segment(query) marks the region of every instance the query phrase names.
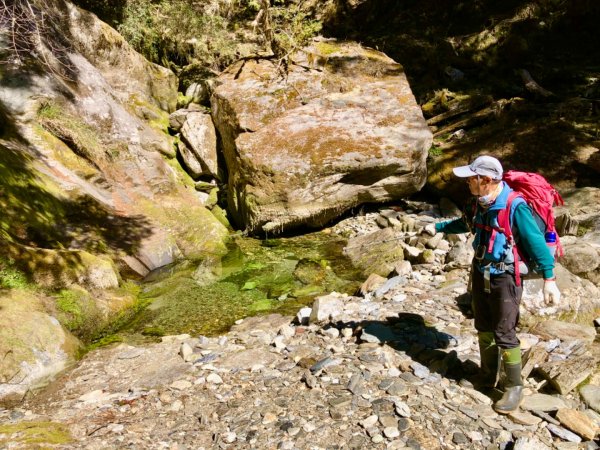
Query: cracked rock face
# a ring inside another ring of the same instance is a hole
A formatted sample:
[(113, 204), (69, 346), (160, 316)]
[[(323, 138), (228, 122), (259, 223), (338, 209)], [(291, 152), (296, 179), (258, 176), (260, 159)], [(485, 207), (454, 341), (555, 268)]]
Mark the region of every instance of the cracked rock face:
[(329, 42), (318, 42), (296, 55), (287, 75), (282, 77), (276, 66), (269, 60), (243, 61), (231, 67), (218, 80), (211, 99), (214, 120), (221, 136), (229, 175), (228, 195), (230, 211), (237, 222), (251, 232), (276, 233), (300, 226), (319, 227), (352, 207), (367, 202), (383, 202), (409, 195), (419, 190), (425, 182), (427, 152), (433, 139), (411, 91), (401, 65), (381, 53), (350, 43)]

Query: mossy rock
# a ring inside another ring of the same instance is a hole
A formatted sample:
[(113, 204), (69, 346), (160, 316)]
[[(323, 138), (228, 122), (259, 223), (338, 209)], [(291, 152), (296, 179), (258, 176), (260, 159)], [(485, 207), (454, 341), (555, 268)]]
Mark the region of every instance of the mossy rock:
[(151, 201), (138, 202), (141, 211), (158, 221), (164, 228), (169, 230), (184, 257), (188, 259), (202, 259), (207, 255), (224, 255), (227, 251), (226, 244), (229, 238), (229, 231), (217, 218), (214, 214), (203, 206), (197, 204), (197, 199), (190, 193), (183, 192), (179, 198), (164, 198), (160, 205)]
[(66, 445), (72, 443), (73, 439), (67, 426), (63, 424), (55, 422), (35, 421), (21, 421), (20, 423), (0, 425), (0, 446), (11, 444), (19, 446), (19, 447), (24, 446), (28, 448), (48, 448), (45, 446)]
[(304, 284), (311, 285), (309, 284), (320, 285), (324, 282), (327, 275), (327, 264), (319, 261), (308, 259), (301, 259), (298, 263), (293, 273), (295, 278)]
[(362, 236), (353, 239), (349, 241), (345, 251), (348, 256), (356, 267), (362, 270), (363, 276), (367, 277), (374, 273), (381, 276), (386, 277), (391, 273), (398, 262), (404, 260), (404, 253), (403, 249), (399, 244), (399, 240), (402, 236), (397, 235), (392, 228), (386, 228), (381, 230)]
[(25, 246), (13, 246), (11, 256), (18, 266), (32, 276), (33, 280), (41, 286), (53, 289), (58, 289), (72, 285), (78, 284), (95, 289), (116, 288), (119, 284), (119, 279), (115, 266), (109, 258), (96, 256), (82, 250), (58, 250), (44, 249)]
[(48, 301), (38, 294), (28, 291), (16, 290), (0, 291), (0, 354), (5, 355), (0, 361), (0, 404), (6, 403), (8, 399), (16, 400), (11, 394), (11, 388), (17, 392), (21, 386), (32, 387), (43, 382), (48, 378), (59, 372), (74, 361), (76, 355), (81, 347), (79, 341), (63, 329), (56, 319), (45, 312), (44, 302)]

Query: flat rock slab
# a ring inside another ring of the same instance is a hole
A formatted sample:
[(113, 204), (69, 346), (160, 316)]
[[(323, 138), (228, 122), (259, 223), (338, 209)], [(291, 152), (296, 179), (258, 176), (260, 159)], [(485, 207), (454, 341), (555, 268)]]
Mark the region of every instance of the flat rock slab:
[(566, 408), (567, 406), (565, 402), (561, 398), (544, 394), (534, 394), (530, 396), (525, 396), (523, 401), (521, 405), (521, 408), (528, 411), (538, 411), (549, 412), (556, 411), (562, 408)]
[(240, 323), (232, 326), (231, 331), (240, 332), (245, 332), (255, 330), (257, 330), (275, 333), (283, 326), (291, 324), (292, 318), (288, 316), (283, 316), (279, 314), (270, 314), (265, 316), (258, 316), (246, 318)]
[(254, 366), (261, 365), (268, 367), (272, 365), (279, 360), (278, 356), (267, 349), (261, 348), (254, 348), (231, 354), (218, 361), (217, 367), (232, 370), (234, 369), (249, 370)]
[(580, 411), (569, 409), (559, 409), (556, 418), (560, 421), (562, 425), (588, 440), (594, 439), (599, 430), (592, 418)]
[(529, 426), (539, 424), (542, 420), (541, 418), (537, 417), (532, 414), (528, 412), (518, 410), (509, 414), (508, 417), (514, 422), (518, 424)]
[(593, 342), (596, 336), (596, 331), (594, 327), (554, 320), (547, 320), (536, 325), (531, 332), (547, 340), (557, 338), (562, 341), (566, 341), (578, 339), (589, 343)]

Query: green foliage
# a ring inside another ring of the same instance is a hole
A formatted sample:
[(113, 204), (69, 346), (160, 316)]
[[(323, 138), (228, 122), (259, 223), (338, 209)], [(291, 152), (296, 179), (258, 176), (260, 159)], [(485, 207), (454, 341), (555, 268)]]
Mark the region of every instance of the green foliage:
[(61, 110), (58, 105), (53, 102), (44, 102), (40, 107), (37, 113), (39, 120), (53, 120), (58, 119), (61, 115)]
[[(272, 16), (274, 31), (274, 38), (279, 48), (283, 50), (283, 54), (289, 54), (296, 50), (301, 48), (308, 44), (312, 38), (316, 36), (322, 29), (322, 23), (317, 20), (311, 19), (308, 13), (302, 10), (299, 5), (293, 4), (289, 6), (272, 7)], [(274, 3), (279, 4), (283, 3), (281, 0)]]
[(429, 155), (429, 157), (437, 157), (442, 155), (443, 153), (443, 149), (439, 146), (434, 143), (430, 148), (428, 153)]
[(78, 155), (88, 160), (93, 161), (94, 157), (98, 155), (101, 150), (101, 141), (96, 130), (78, 118), (70, 114), (60, 105), (51, 101), (47, 101), (42, 103), (37, 112), (37, 116), (42, 126), (48, 131), (62, 141)]
[(32, 287), (25, 274), (16, 268), (13, 260), (0, 258), (0, 287), (8, 289), (28, 289)]
[(185, 96), (182, 92), (178, 92), (177, 101), (177, 108), (184, 108), (188, 106), (192, 101), (194, 99), (190, 96)]
[(133, 47), (151, 61), (167, 66), (174, 64), (181, 67), (198, 60), (203, 62), (205, 66), (218, 70), (232, 62), (236, 53), (236, 43), (233, 35), (228, 29), (227, 11), (217, 2), (200, 3), (183, 0), (156, 1), (146, 0), (129, 0), (123, 11), (123, 20), (116, 28)]
[[(186, 67), (194, 66), (204, 68), (205, 76), (211, 72), (220, 71), (237, 59), (259, 51), (260, 28), (250, 28), (251, 20), (255, 19), (262, 6), (258, 0), (242, 0), (235, 2), (223, 0), (210, 0), (203, 2), (195, 2), (191, 0), (128, 0), (122, 10), (122, 16), (116, 28), (133, 47), (151, 61), (178, 70), (183, 68), (182, 79), (186, 80), (190, 77), (184, 74)], [(267, 38), (266, 44), (271, 47), (278, 58), (288, 56), (295, 50), (307, 44), (322, 28), (321, 22), (313, 19), (296, 3), (276, 0), (269, 10), (271, 37)]]

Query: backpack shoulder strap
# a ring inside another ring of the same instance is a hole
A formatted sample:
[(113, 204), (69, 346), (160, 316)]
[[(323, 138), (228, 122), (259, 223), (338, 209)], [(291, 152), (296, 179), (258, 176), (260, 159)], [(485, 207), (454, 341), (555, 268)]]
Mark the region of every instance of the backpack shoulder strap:
[(526, 202), (523, 196), (519, 192), (515, 191), (511, 191), (508, 196), (506, 204), (506, 207), (498, 212), (497, 220), (499, 227), (507, 237), (507, 238), (512, 239), (513, 234), (512, 231), (512, 222), (513, 202), (518, 199), (520, 199), (519, 203), (522, 202)]
[(526, 201), (521, 194), (515, 191), (511, 191), (508, 196), (507, 200), (506, 207), (498, 212), (497, 220), (498, 222), (499, 228), (503, 229), (507, 240), (511, 245), (513, 254), (516, 285), (521, 287), (521, 280), (519, 266), (519, 255), (517, 246), (514, 240), (512, 229), (512, 221), (513, 203), (515, 200), (520, 203)]

